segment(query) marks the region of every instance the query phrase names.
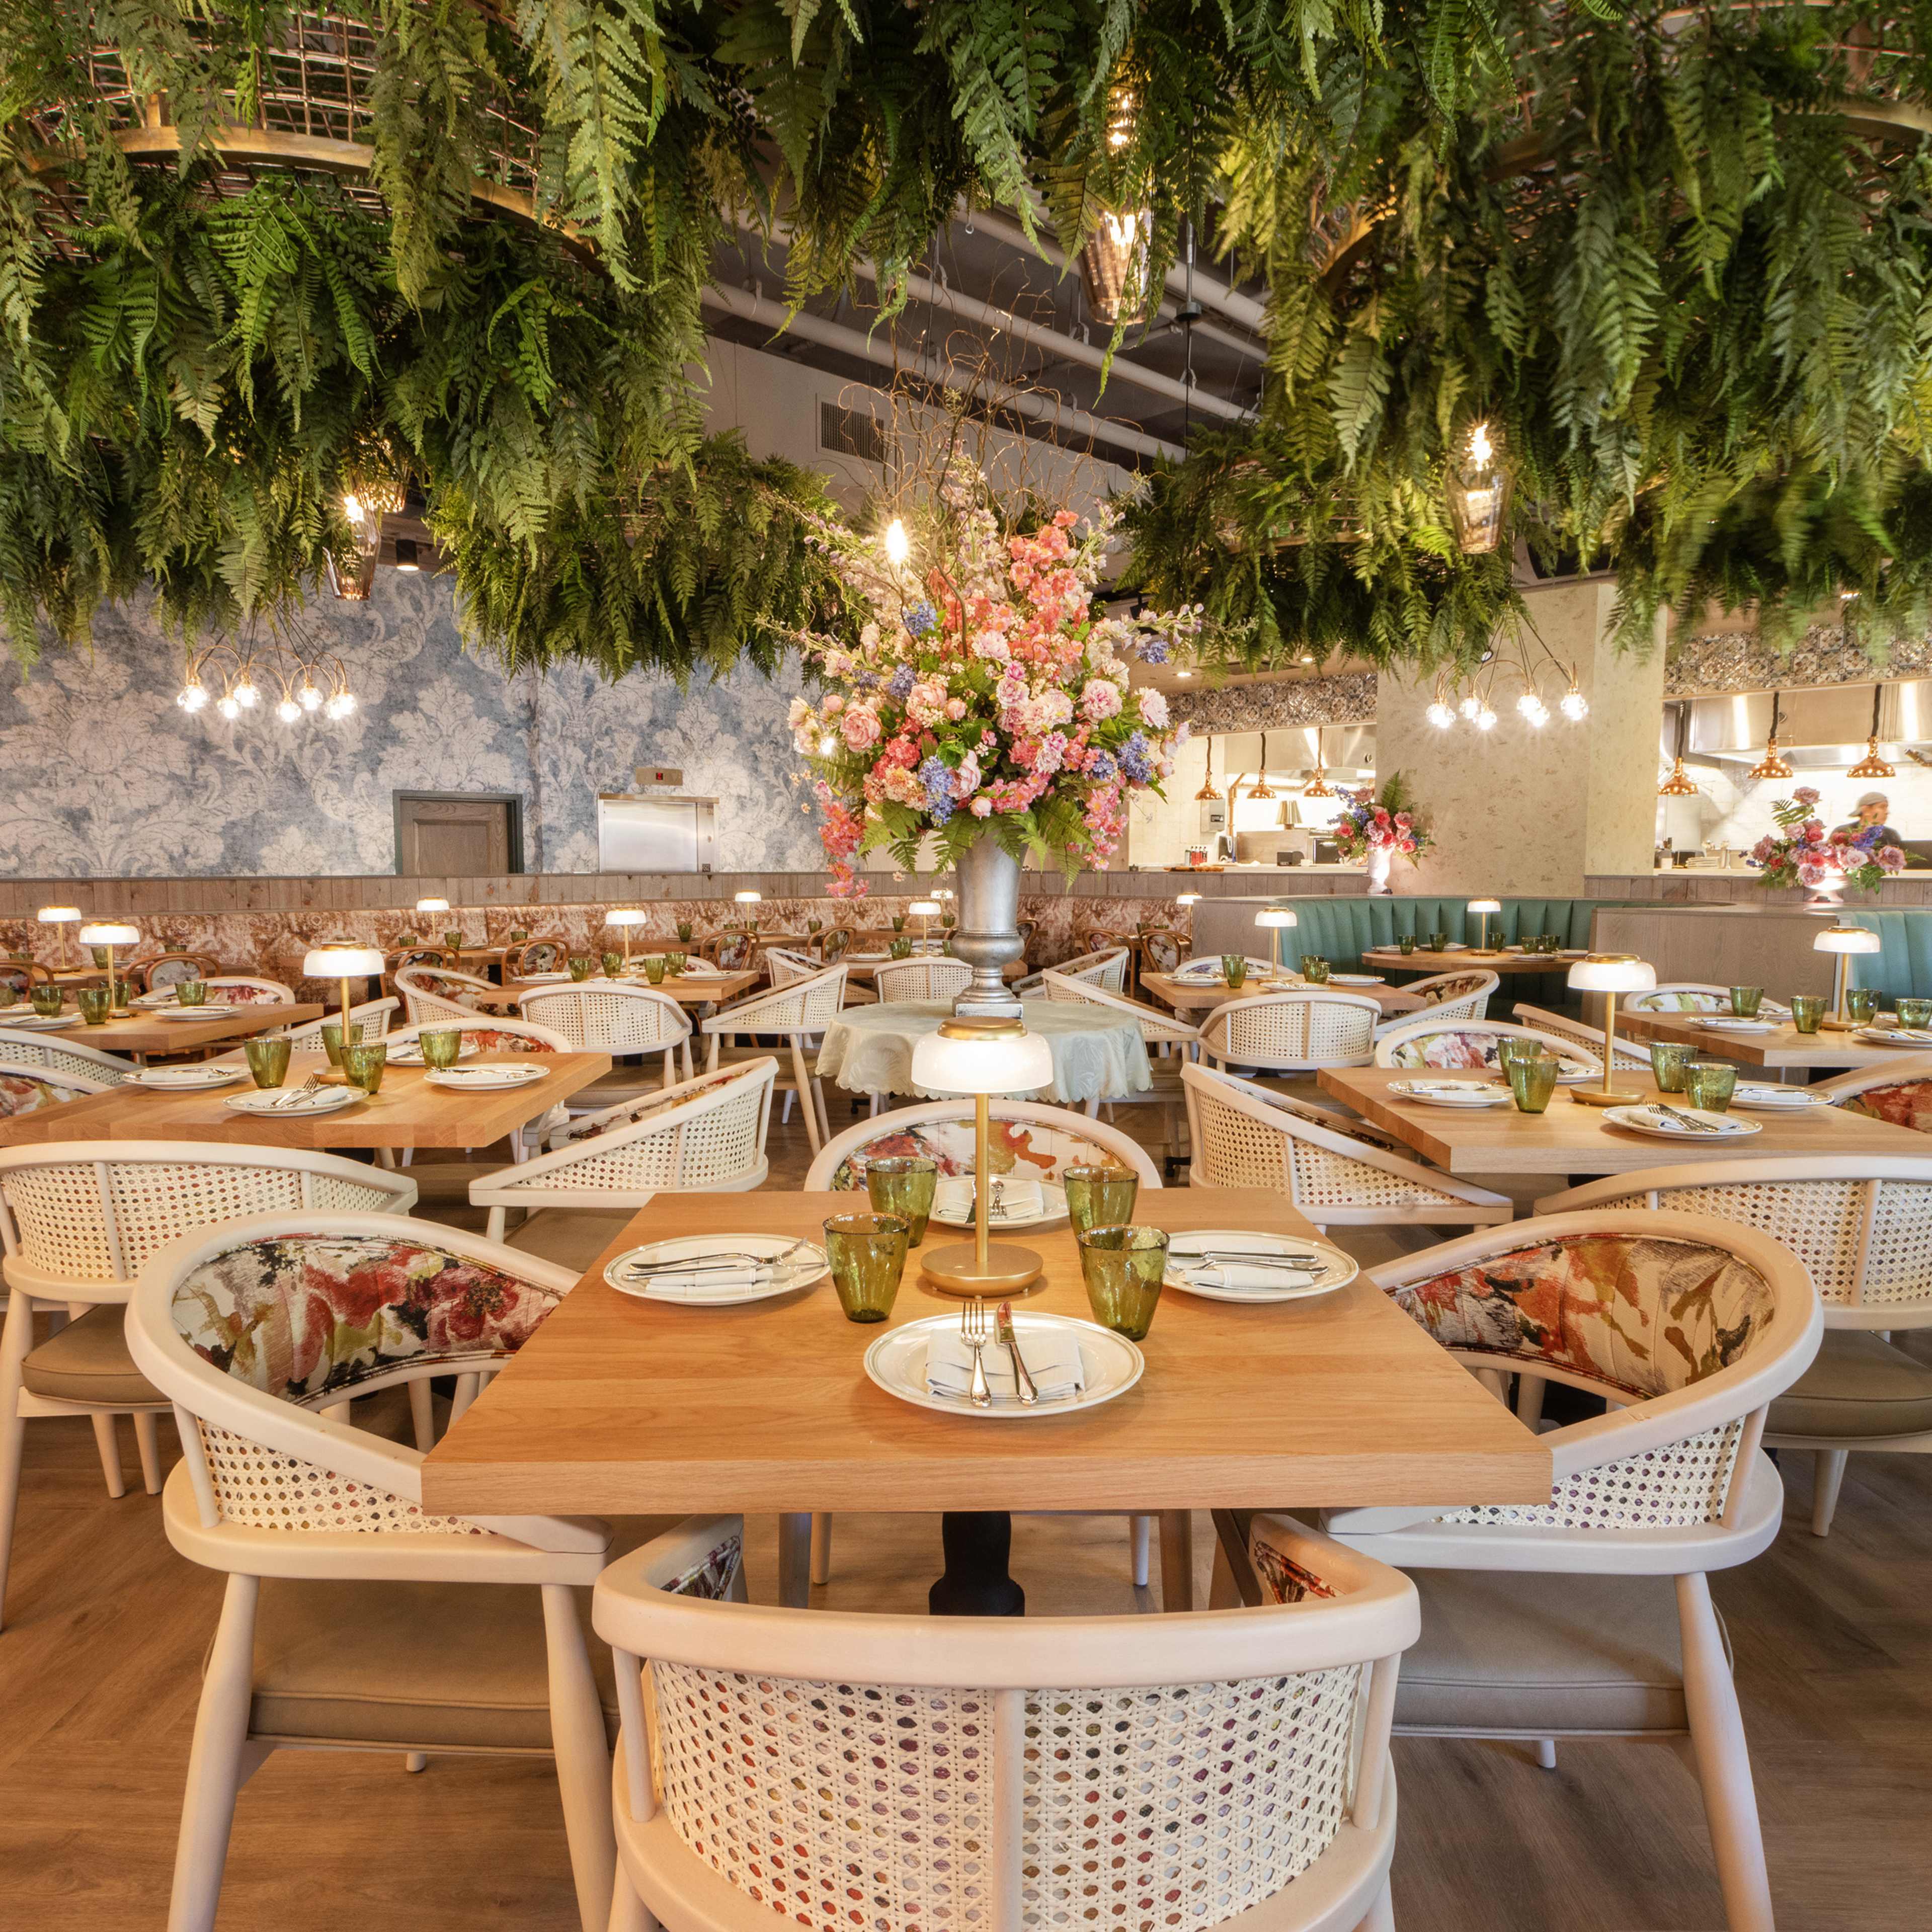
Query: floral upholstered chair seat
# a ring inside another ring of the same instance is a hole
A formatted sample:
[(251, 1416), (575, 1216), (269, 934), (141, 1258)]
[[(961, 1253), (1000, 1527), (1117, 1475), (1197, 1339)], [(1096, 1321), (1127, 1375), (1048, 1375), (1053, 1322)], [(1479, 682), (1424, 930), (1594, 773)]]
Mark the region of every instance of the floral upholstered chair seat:
[(715, 962), (722, 971), (730, 972), (742, 970), (748, 965), (752, 953), (752, 940), (745, 934), (727, 934), (718, 939), (715, 950)]
[(476, 987), (467, 976), (446, 975), (431, 968), (418, 967), (413, 970), (412, 977), (420, 988), (450, 1003), (474, 1010), (478, 1004)]
[(1868, 1087), (1838, 1102), (1841, 1108), (1923, 1132), (1932, 1133), (1932, 1079), (1918, 1079)]
[(212, 982), (208, 984), (207, 1000), (210, 1004), (231, 1006), (286, 1004), (283, 996), (278, 991), (265, 986)]
[(556, 1050), (548, 1040), (509, 1027), (484, 1025), (462, 1028), (463, 1052), (533, 1054), (550, 1053)]
[(10, 1118), (63, 1104), (81, 1096), (79, 1090), (62, 1087), (46, 1074), (21, 1066), (0, 1067), (0, 1118)]
[(1496, 1036), (1477, 1032), (1464, 1033), (1446, 1029), (1394, 1046), (1393, 1064), (1406, 1068), (1494, 1070), (1499, 1064)]
[[(975, 1128), (971, 1118), (950, 1121), (923, 1122), (895, 1131), (883, 1130), (875, 1138), (850, 1150), (833, 1175), (832, 1186), (836, 1190), (863, 1188), (867, 1165), (873, 1159), (920, 1155), (935, 1160), (941, 1178), (970, 1174), (975, 1166)], [(1042, 1180), (1056, 1180), (1068, 1166), (1090, 1162), (1115, 1166), (1118, 1157), (1096, 1144), (1056, 1128), (1030, 1121), (1002, 1120), (995, 1117), (990, 1125), (989, 1158), (994, 1176), (1024, 1173)]]
[(1636, 994), (1625, 1001), (1625, 1011), (1671, 1011), (1708, 1012), (1730, 1012), (1732, 1004), (1728, 995), (1696, 991), (1676, 990)]
[(824, 934), (823, 944), (823, 958), (824, 964), (828, 966), (834, 964), (844, 957), (851, 943), (852, 934), (844, 928), (836, 928)]
[(219, 1370), (264, 1393), (308, 1406), (338, 1400), (358, 1383), (406, 1366), (514, 1354), (560, 1301), (560, 1293), (432, 1246), (370, 1235), (296, 1236), (254, 1242), (218, 1256), (187, 1276), (174, 1293), (174, 1326), (196, 1353)]
[(1426, 1004), (1434, 1005), (1464, 998), (1481, 991), (1488, 981), (1486, 973), (1444, 976), (1436, 984), (1424, 989), (1423, 997)]
[(1171, 931), (1162, 930), (1148, 932), (1144, 939), (1145, 953), (1150, 969), (1163, 974), (1172, 973), (1182, 961), (1183, 949), (1180, 938)]

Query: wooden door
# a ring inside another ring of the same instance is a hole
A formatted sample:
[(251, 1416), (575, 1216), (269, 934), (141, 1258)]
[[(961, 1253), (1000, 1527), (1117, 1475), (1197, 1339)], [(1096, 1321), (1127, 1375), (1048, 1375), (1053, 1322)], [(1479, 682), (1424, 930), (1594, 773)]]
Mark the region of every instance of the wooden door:
[(397, 800), (398, 872), (404, 876), (473, 877), (500, 876), (512, 871), (512, 802), (490, 796), (404, 795)]

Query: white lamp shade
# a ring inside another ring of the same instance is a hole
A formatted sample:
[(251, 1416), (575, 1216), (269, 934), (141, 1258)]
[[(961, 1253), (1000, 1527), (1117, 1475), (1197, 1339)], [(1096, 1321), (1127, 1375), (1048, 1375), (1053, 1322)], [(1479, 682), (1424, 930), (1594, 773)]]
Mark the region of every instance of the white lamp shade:
[(380, 974), (385, 967), (384, 955), (380, 950), (338, 943), (310, 949), (304, 955), (302, 968), (304, 977), (331, 980)]
[(910, 902), (908, 910), (912, 915), (930, 916), (938, 915), (941, 909), (937, 900), (920, 900)]
[(1260, 928), (1291, 928), (1298, 926), (1298, 916), (1293, 910), (1285, 908), (1264, 908), (1256, 915), (1255, 925)]
[(635, 927), (643, 926), (649, 922), (649, 914), (642, 910), (631, 908), (614, 908), (607, 914), (604, 922), (607, 926), (620, 927)]
[(950, 1037), (936, 1031), (916, 1041), (912, 1057), (911, 1077), (916, 1086), (923, 1091), (939, 1094), (1012, 1096), (1030, 1094), (1050, 1085), (1054, 1076), (1051, 1047), (1044, 1037), (1025, 1033), (995, 1034), (977, 1038)]
[(79, 908), (62, 906), (48, 906), (40, 908), (36, 916), (38, 922), (61, 924), (80, 922), (84, 916)]
[(128, 923), (102, 922), (82, 925), (77, 936), (80, 944), (90, 946), (113, 946), (138, 944), (142, 936), (138, 928)]
[(442, 914), (450, 911), (450, 903), (446, 898), (440, 897), (428, 897), (417, 900), (414, 909), (416, 912), (422, 914)]
[(1580, 992), (1626, 992), (1653, 990), (1657, 984), (1654, 966), (1628, 955), (1592, 955), (1574, 962), (1568, 971), (1567, 985)]
[(1470, 912), (1478, 914), (1492, 914), (1502, 912), (1502, 908), (1500, 900), (1492, 898), (1472, 899), (1468, 902), (1466, 910)]
[(734, 902), (741, 904), (758, 904), (761, 902), (762, 895), (756, 891), (742, 891), (734, 894)]
[(1821, 931), (1814, 937), (1814, 950), (1834, 954), (1870, 954), (1882, 951), (1882, 942), (1879, 933), (1864, 928), (1833, 926)]

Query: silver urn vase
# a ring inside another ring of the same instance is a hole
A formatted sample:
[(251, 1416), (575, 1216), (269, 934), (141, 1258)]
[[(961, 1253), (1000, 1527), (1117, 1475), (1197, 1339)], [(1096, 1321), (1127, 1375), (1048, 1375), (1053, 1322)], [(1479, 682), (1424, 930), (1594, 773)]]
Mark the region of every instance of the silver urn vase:
[(960, 855), (956, 865), (958, 900), (958, 925), (951, 938), (950, 952), (973, 968), (973, 980), (955, 998), (955, 1012), (962, 1016), (1018, 1015), (1021, 1003), (1004, 982), (1003, 968), (1023, 955), (1024, 944), (1017, 928), (1021, 866), (1018, 860), (1004, 849), (992, 832), (984, 832)]

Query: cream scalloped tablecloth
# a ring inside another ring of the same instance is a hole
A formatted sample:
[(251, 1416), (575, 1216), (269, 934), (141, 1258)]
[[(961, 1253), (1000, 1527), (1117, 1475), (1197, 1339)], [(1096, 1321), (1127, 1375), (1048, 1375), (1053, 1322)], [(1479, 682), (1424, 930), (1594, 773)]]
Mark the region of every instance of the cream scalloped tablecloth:
[[(1136, 1022), (1096, 1006), (1048, 1000), (1029, 1000), (1022, 1003), (1027, 1030), (1048, 1040), (1054, 1070), (1052, 1084), (1035, 1097), (1064, 1105), (1143, 1092), (1152, 1085), (1152, 1076), (1144, 1042)], [(914, 1046), (918, 1038), (934, 1032), (952, 1010), (950, 1000), (868, 1005), (846, 1010), (825, 1032), (815, 1071), (848, 1092), (930, 1095), (914, 1085), (910, 1070)]]

